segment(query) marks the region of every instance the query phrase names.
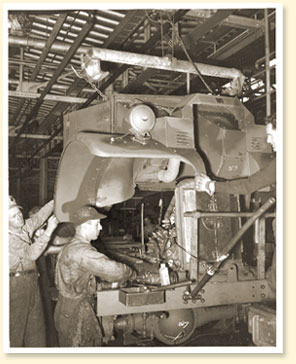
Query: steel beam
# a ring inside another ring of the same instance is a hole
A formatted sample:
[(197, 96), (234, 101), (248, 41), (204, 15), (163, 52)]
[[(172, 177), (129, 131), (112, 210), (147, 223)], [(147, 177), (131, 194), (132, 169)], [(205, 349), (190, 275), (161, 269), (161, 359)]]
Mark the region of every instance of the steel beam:
[(236, 28), (249, 29), (264, 29), (264, 21), (262, 20), (255, 19), (241, 16), (233, 15), (229, 15), (227, 18), (222, 21), (222, 25), (226, 25), (230, 27)]
[(222, 10), (218, 10), (213, 16), (208, 19), (202, 24), (197, 26), (185, 37), (184, 38), (184, 42), (187, 48), (191, 48), (196, 46), (197, 42), (212, 29), (219, 24), (228, 17), (234, 12), (234, 9), (226, 9)]
[[(29, 134), (20, 134), (19, 136), (20, 138), (35, 139), (44, 139), (46, 140), (50, 138), (51, 136), (52, 135), (47, 135)], [(17, 133), (13, 132), (9, 132), (9, 137), (17, 137), (18, 135)], [(61, 136), (56, 136), (55, 135), (54, 140), (63, 140), (63, 137)], [(28, 158), (28, 156), (25, 157)]]
[[(27, 161), (27, 156), (20, 154), (15, 155), (15, 158), (18, 159), (26, 159)], [(58, 156), (50, 156), (46, 158), (49, 160), (58, 160), (61, 158)], [(39, 161), (40, 157), (39, 156), (35, 156), (31, 159), (38, 159)], [(12, 166), (11, 168), (13, 169)]]
[[(133, 19), (138, 16), (139, 12), (139, 10), (130, 10), (127, 15), (123, 18), (104, 43), (104, 47), (106, 47), (106, 48), (113, 43), (118, 35), (120, 36), (125, 30), (128, 25), (132, 22), (133, 22)], [(144, 10), (140, 11), (141, 12)]]
[[(44, 100), (51, 101), (61, 102), (70, 103), (79, 103), (77, 104), (84, 103), (87, 99), (88, 98), (83, 98), (67, 96), (55, 95), (51, 94), (47, 94), (44, 96)], [(41, 93), (37, 93), (20, 91), (9, 91), (8, 94), (9, 96), (29, 99), (38, 99), (41, 95)]]

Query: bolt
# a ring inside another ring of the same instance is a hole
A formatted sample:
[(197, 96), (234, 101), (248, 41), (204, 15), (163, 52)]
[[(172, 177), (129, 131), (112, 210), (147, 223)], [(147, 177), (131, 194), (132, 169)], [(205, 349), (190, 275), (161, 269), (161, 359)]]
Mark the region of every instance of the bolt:
[(264, 298), (265, 296), (265, 294), (261, 294), (261, 297)]
[(265, 289), (265, 285), (261, 285), (260, 287), (261, 289)]
[(202, 293), (205, 293), (205, 291), (206, 290), (202, 289), (201, 288), (200, 293), (204, 294)]
[(200, 301), (202, 302), (200, 303), (205, 303), (205, 299), (202, 298)]

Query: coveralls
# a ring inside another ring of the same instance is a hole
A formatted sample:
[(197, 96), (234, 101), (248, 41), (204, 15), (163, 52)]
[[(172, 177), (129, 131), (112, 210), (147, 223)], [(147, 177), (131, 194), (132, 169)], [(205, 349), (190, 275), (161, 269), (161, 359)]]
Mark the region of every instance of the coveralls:
[(21, 232), (17, 233), (9, 231), (9, 256), (10, 278), (10, 347), (46, 347), (46, 341), (45, 326), (42, 305), (38, 280), (39, 275), (36, 266), (35, 262), (45, 249), (50, 239), (50, 236), (43, 234), (32, 243), (32, 237), (34, 233), (49, 217), (53, 211), (53, 201), (51, 201), (30, 218), (26, 220)]
[(110, 282), (118, 282), (125, 281), (133, 275), (133, 270), (124, 264), (117, 262), (111, 260), (103, 254), (98, 252), (89, 242), (77, 234), (68, 244), (66, 244), (62, 249), (58, 256), (55, 275), (55, 281), (59, 294), (54, 316), (56, 329), (57, 329), (59, 338), (59, 343), (61, 347), (87, 347), (100, 346), (102, 342), (102, 332), (94, 310), (94, 303), (96, 288), (96, 283), (95, 276), (99, 277), (103, 280)]

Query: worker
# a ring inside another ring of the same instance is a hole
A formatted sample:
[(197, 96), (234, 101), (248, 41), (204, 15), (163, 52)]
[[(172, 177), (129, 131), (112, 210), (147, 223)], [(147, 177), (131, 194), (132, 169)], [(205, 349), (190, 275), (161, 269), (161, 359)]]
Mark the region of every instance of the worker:
[(96, 208), (92, 206), (82, 206), (70, 215), (71, 221), (75, 227), (76, 233), (73, 239), (67, 244), (62, 249), (58, 256), (55, 275), (55, 282), (59, 293), (58, 300), (55, 310), (54, 317), (59, 339), (59, 343), (61, 347), (77, 347), (81, 346), (86, 347), (100, 346), (102, 343), (102, 331), (94, 310), (94, 304), (96, 288), (96, 281), (95, 276), (105, 281), (122, 283), (126, 281), (136, 278), (136, 272), (124, 264), (110, 260), (107, 256), (97, 251), (91, 244), (92, 241), (97, 239), (102, 228), (100, 220), (106, 217), (106, 216), (98, 212)]
[[(202, 173), (196, 176), (195, 181), (196, 190), (199, 192), (207, 192), (211, 196), (216, 192), (226, 193), (233, 194), (250, 194), (265, 187), (270, 186), (275, 184), (276, 180), (276, 159), (274, 154), (270, 161), (265, 167), (254, 174), (246, 178), (237, 179), (223, 182), (215, 181), (211, 180), (208, 176)], [(275, 118), (269, 117), (266, 124), (266, 133), (267, 137), (266, 141), (270, 144), (276, 153), (277, 135), (275, 123)]]
[[(40, 211), (24, 221), (23, 215), (20, 207), (12, 196), (9, 196), (9, 256), (10, 278), (10, 312), (9, 316), (10, 326), (10, 347), (46, 347), (45, 325), (38, 281), (38, 273), (35, 262), (44, 251), (58, 222), (54, 215), (50, 216), (53, 211), (53, 200), (46, 204)], [(34, 232), (43, 225), (46, 220), (48, 220), (46, 228), (42, 234), (32, 242)]]

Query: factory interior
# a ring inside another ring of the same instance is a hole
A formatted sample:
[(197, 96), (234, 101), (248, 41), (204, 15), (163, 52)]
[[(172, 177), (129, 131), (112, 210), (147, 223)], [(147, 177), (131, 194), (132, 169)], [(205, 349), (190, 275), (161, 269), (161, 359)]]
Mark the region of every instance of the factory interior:
[[(275, 148), (268, 140), (267, 125), (274, 125), (277, 118), (277, 73), (281, 56), (276, 51), (278, 9), (253, 7), (231, 8), (127, 8), (105, 8), (97, 4), (96, 8), (9, 9), (7, 13), (8, 135), (8, 188), (14, 207), (20, 206), (25, 222), (52, 199), (57, 225), (36, 263), (46, 334), (46, 349), (73, 346), (116, 348), (164, 348), (241, 347), (276, 348), (278, 344), (275, 277), (276, 229), (276, 179), (243, 191), (231, 187), (230, 191), (218, 187), (236, 181), (254, 181), (259, 172), (261, 181), (270, 180), (269, 165), (276, 160)], [(92, 252), (123, 269), (133, 272), (125, 281), (110, 278), (114, 272), (90, 273), (83, 291), (90, 281), (95, 282), (92, 308), (100, 338), (96, 340), (91, 323), (85, 346), (82, 342), (63, 345), (56, 319), (61, 293), (56, 281), (62, 254), (77, 235), (76, 214), (85, 205), (99, 213), (101, 229), (96, 239), (90, 239)], [(18, 269), (10, 278), (20, 281)], [(203, 191), (196, 182), (205, 181)], [(28, 245), (34, 246), (34, 235)]]

